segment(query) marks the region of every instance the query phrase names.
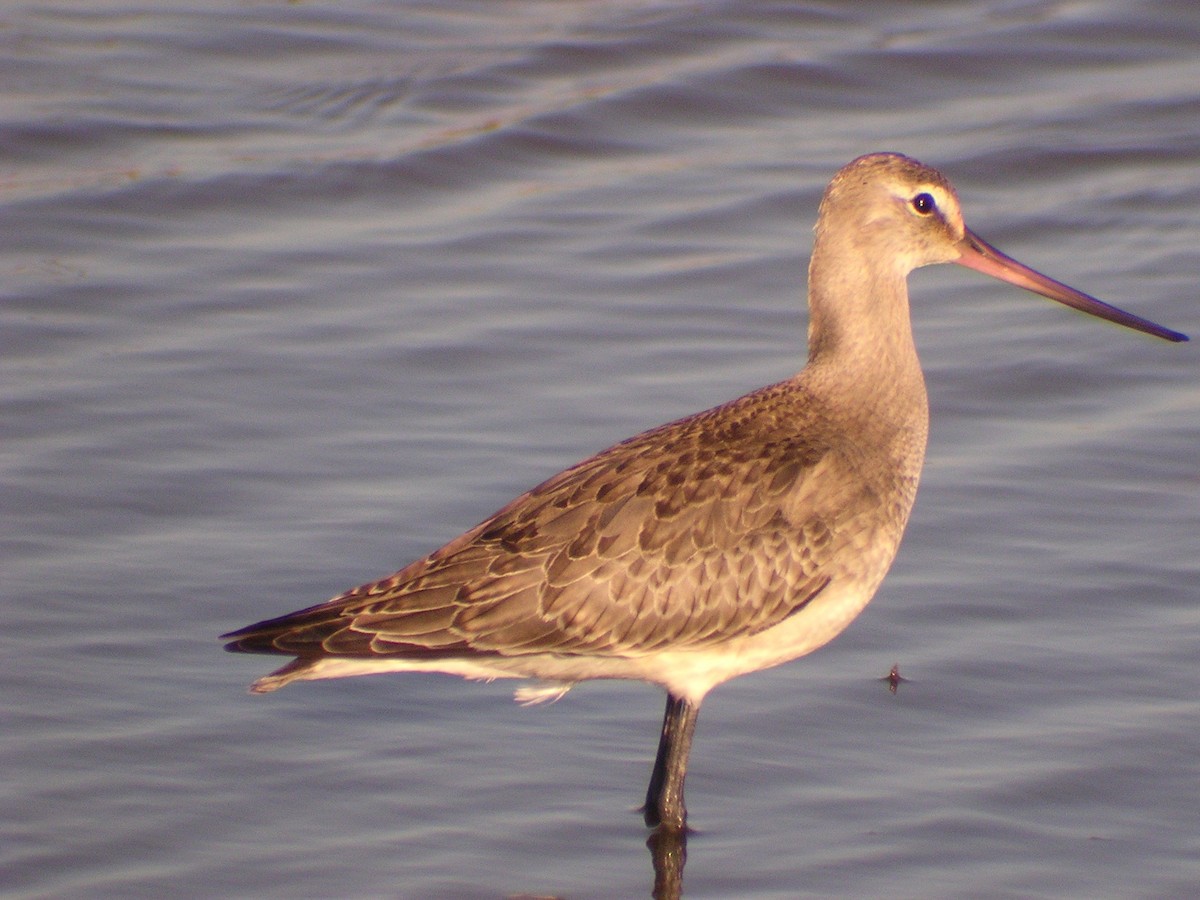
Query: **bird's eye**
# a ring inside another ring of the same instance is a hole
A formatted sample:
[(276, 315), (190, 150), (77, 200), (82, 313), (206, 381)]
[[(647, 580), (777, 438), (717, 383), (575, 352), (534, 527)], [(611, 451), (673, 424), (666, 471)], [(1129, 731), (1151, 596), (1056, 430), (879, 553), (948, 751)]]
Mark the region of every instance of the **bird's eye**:
[(919, 214), (925, 216), (929, 215), (935, 212), (937, 208), (934, 198), (928, 193), (923, 192), (912, 198), (911, 203), (912, 208)]

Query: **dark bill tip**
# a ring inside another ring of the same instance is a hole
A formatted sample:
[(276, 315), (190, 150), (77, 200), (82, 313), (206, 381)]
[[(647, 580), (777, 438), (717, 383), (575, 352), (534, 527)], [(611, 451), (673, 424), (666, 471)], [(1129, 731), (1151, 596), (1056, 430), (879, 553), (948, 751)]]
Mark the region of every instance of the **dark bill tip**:
[(1110, 305), (1041, 274), (1001, 252), (967, 229), (960, 245), (962, 254), (956, 263), (1020, 287), (1089, 314), (1141, 332), (1173, 342), (1189, 341), (1187, 336)]

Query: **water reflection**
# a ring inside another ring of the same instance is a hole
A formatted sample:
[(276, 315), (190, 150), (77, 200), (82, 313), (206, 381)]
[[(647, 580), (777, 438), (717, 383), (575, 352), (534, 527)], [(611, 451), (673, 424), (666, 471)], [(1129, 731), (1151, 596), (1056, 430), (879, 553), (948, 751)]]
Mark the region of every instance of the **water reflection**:
[(686, 830), (667, 829), (660, 827), (652, 832), (646, 842), (651, 854), (654, 870), (654, 884), (651, 896), (657, 900), (678, 900), (682, 894), (683, 872), (687, 857), (686, 848)]
[(907, 680), (900, 675), (898, 663), (894, 663), (888, 674), (877, 680), (887, 683), (889, 691), (893, 695), (897, 694), (900, 684)]

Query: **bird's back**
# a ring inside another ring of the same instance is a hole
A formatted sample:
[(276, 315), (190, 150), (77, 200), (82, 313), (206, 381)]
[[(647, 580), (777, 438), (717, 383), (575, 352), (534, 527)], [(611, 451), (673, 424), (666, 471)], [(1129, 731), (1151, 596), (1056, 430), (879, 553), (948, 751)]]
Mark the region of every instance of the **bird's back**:
[[(329, 602), (227, 634), (229, 650), (296, 655), (284, 678), (263, 681), (268, 690), (295, 678), (318, 677), (312, 665), (330, 657), (424, 660), (493, 657), (511, 664), (540, 657), (643, 658), (659, 653), (706, 649), (764, 633), (800, 612), (835, 579), (880, 580), (893, 555), (916, 488), (916, 472), (890, 458), (900, 451), (835, 414), (802, 375), (626, 440), (548, 479), (441, 549), (385, 579), (358, 587)], [(861, 546), (884, 545), (875, 575), (862, 569)]]

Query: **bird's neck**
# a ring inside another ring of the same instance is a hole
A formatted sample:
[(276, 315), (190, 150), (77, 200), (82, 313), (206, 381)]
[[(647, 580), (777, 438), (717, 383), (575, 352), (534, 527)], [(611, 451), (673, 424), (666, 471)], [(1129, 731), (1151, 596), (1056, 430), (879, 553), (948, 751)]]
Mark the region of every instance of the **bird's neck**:
[(809, 370), (831, 390), (848, 393), (842, 401), (872, 408), (872, 412), (901, 421), (927, 420), (927, 402), (924, 381), (912, 333), (905, 274), (879, 265), (879, 259), (857, 258), (870, 250), (841, 246), (834, 254), (818, 239), (809, 268)]

